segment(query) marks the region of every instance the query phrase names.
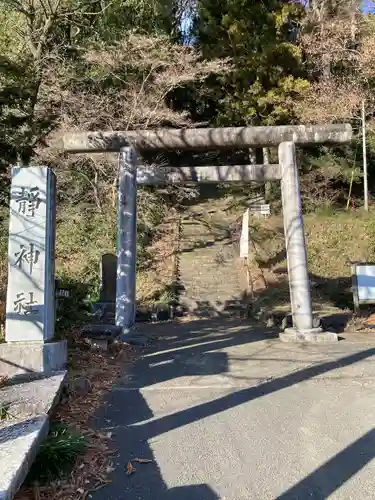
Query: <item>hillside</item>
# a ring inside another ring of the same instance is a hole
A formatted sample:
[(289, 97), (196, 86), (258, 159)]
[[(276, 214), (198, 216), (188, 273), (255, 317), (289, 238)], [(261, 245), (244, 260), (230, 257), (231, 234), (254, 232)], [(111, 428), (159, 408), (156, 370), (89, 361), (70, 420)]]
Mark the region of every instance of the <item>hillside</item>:
[[(193, 314), (201, 316), (237, 313), (245, 308), (246, 273), (238, 254), (239, 220), (243, 212), (242, 208), (227, 209), (232, 200), (210, 200), (184, 212), (179, 259), (179, 277), (182, 289), (181, 304)], [(314, 309), (317, 314), (325, 314), (352, 308), (351, 275), (351, 261), (373, 261), (375, 252), (372, 215), (361, 212), (325, 212), (305, 215), (305, 225), (310, 277)], [(250, 255), (251, 275), (255, 296), (252, 313), (263, 318), (289, 310), (289, 293), (282, 219), (281, 215), (274, 215), (267, 219), (255, 217), (251, 219), (250, 239), (251, 251)]]

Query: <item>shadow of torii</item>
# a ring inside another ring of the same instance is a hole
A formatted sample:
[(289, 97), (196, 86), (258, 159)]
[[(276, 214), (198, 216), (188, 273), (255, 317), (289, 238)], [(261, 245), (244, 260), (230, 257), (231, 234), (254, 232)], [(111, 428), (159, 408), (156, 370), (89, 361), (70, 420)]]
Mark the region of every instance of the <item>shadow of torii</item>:
[[(228, 371), (223, 352), (212, 352), (226, 347), (269, 339), (274, 335), (266, 335), (259, 330), (250, 328), (240, 335), (234, 331), (225, 336), (211, 336), (217, 329), (203, 328), (204, 324), (209, 325), (208, 321), (197, 321), (187, 325), (181, 325), (181, 334), (171, 338), (165, 334), (155, 345), (142, 351), (146, 358), (150, 353), (152, 362), (147, 365), (142, 358), (135, 365), (132, 371), (124, 377), (109, 395), (97, 420), (98, 426), (106, 430), (114, 430), (116, 444), (120, 447), (117, 459), (117, 469), (113, 472), (112, 481), (106, 488), (105, 498), (109, 500), (124, 498), (129, 494), (142, 500), (175, 499), (212, 499), (221, 498), (206, 484), (190, 485), (168, 488), (153, 454), (151, 443), (160, 439), (160, 436), (208, 417), (222, 413), (256, 399), (261, 398), (342, 367), (349, 366), (366, 359), (375, 356), (375, 347), (364, 346), (361, 351), (312, 366), (307, 367), (272, 380), (266, 380), (258, 385), (232, 391), (220, 397), (158, 417), (154, 414), (140, 390), (163, 381), (188, 375), (202, 375), (202, 369), (199, 363), (191, 363), (187, 371), (182, 370), (180, 360), (189, 356), (194, 358), (207, 357), (208, 374), (219, 374)], [(357, 445), (350, 446), (316, 472), (307, 477), (280, 497), (287, 499), (297, 498), (307, 487), (313, 498), (324, 499), (323, 492), (331, 493), (344, 483), (375, 456), (374, 435), (371, 431), (358, 441)], [(130, 476), (125, 475), (126, 463), (138, 457), (151, 459), (154, 463), (142, 465), (135, 464), (137, 469), (136, 473)], [(338, 467), (341, 457), (348, 458), (352, 452), (360, 452), (361, 445), (366, 455), (350, 466)], [(176, 442), (176, 452), (180, 459), (183, 452), (183, 443), (179, 446)], [(334, 470), (332, 477), (328, 474), (322, 484), (322, 472)], [(93, 500), (99, 500), (104, 497), (93, 494)], [(179, 483), (177, 469), (174, 484)], [(173, 457), (167, 456), (168, 460), (173, 462)]]

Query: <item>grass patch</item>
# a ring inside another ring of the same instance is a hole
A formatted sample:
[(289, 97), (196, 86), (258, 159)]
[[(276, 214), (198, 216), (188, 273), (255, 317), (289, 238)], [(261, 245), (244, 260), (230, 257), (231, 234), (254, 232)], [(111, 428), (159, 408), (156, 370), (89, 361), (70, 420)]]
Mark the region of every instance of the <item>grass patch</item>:
[(36, 484), (44, 485), (56, 480), (64, 478), (73, 468), (78, 457), (84, 455), (87, 447), (87, 441), (84, 436), (62, 424), (54, 424), (51, 429), (47, 438), (40, 448), (37, 456), (29, 472), (26, 482), (29, 485)]
[(340, 212), (332, 215), (310, 214), (305, 218), (309, 267), (311, 273), (328, 278), (349, 278), (351, 274), (350, 261), (372, 261), (375, 255), (374, 238), (375, 232), (372, 228), (373, 213), (357, 212)]
[[(9, 420), (12, 416), (10, 412), (11, 404), (12, 403), (5, 403), (0, 403), (0, 421), (4, 421)], [(1, 380), (0, 382), (1, 384)]]
[[(351, 261), (373, 262), (375, 258), (375, 214), (371, 212), (367, 213), (360, 210), (356, 212), (322, 210), (317, 212), (308, 214), (304, 217), (309, 270), (314, 308), (323, 310), (334, 309), (346, 310), (353, 308), (353, 301), (351, 287)], [(269, 310), (273, 310), (285, 307), (290, 302), (286, 263), (285, 244), (283, 230), (283, 221), (281, 216), (275, 216), (261, 222), (261, 227), (253, 227), (254, 234), (249, 233), (253, 244), (253, 262), (265, 272), (269, 288), (261, 292), (257, 302)]]
[[(370, 213), (339, 212), (323, 215), (321, 213), (305, 215), (305, 227), (309, 268), (310, 273), (325, 278), (348, 278), (351, 274), (350, 261), (371, 261), (375, 259), (375, 216)], [(253, 237), (255, 241), (255, 259), (260, 263), (271, 270), (275, 270), (285, 265), (285, 244), (281, 217), (273, 217), (266, 221)]]

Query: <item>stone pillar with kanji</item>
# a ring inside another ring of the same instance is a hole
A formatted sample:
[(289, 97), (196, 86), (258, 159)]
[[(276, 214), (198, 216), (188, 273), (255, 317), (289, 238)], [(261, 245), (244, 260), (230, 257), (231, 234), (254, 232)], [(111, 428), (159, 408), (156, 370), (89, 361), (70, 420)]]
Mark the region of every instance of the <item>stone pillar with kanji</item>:
[(56, 181), (54, 173), (50, 168), (33, 166), (24, 168), (16, 167), (12, 169), (8, 255), (8, 281), (6, 314), (5, 337), (6, 342), (44, 342), (54, 338), (55, 311), (55, 253)]

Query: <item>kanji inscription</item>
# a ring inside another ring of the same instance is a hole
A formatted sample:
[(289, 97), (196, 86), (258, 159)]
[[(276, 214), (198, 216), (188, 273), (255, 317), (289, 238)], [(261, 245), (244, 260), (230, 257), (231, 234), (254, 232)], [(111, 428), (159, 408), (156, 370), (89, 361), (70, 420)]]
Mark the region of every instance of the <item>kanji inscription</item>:
[(20, 192), (16, 194), (16, 201), (18, 205), (18, 213), (19, 213), (28, 217), (34, 218), (37, 211), (39, 207), (41, 202), (40, 193), (40, 188), (37, 186), (35, 186), (30, 188), (22, 187)]

